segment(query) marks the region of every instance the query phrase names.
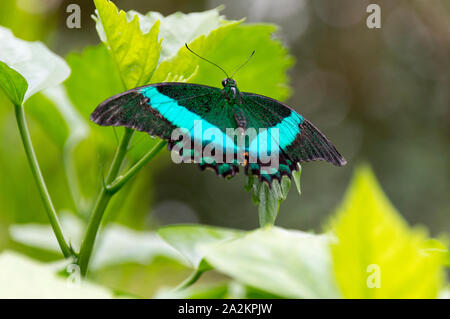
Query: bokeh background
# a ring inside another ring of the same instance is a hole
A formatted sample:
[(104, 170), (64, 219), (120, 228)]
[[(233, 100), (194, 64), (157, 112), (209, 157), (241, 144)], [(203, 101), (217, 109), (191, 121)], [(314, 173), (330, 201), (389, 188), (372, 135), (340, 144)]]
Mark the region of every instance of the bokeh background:
[[(450, 1), (446, 0), (356, 0), (268, 0), (234, 1), (206, 0), (193, 1), (175, 0), (158, 1), (116, 0), (115, 4), (123, 10), (158, 11), (165, 15), (178, 11), (189, 12), (206, 10), (225, 4), (223, 13), (229, 19), (247, 18), (247, 22), (273, 22), (281, 27), (277, 35), (289, 48), (296, 61), (290, 72), (292, 95), (287, 102), (318, 126), (331, 140), (348, 161), (348, 165), (340, 169), (323, 162), (305, 163), (302, 167), (302, 195), (298, 196), (293, 190), (281, 207), (277, 225), (288, 228), (320, 231), (341, 199), (356, 165), (365, 161), (372, 166), (384, 190), (402, 215), (412, 224), (426, 225), (433, 236), (449, 232), (450, 224)], [(154, 229), (158, 226), (177, 223), (197, 223), (252, 230), (258, 226), (257, 210), (243, 187), (245, 181), (242, 174), (229, 181), (217, 177), (210, 171), (202, 173), (193, 165), (174, 165), (167, 154), (161, 154), (152, 166), (145, 169), (138, 181), (142, 204), (114, 215), (115, 220), (138, 229)], [(59, 0), (1, 0), (0, 5), (0, 24), (12, 29), (16, 36), (28, 40), (41, 40), (61, 56), (99, 43), (94, 21), (90, 17), (94, 10), (93, 1)], [(46, 219), (18, 136), (12, 107), (0, 107), (0, 249), (21, 249), (42, 259), (55, 257), (31, 251), (13, 242), (7, 233), (10, 224), (35, 222), (45, 223)], [(73, 206), (62, 183), (61, 155), (42, 127), (34, 123), (31, 113), (29, 119), (35, 145), (57, 207), (68, 210)], [(120, 287), (118, 281), (143, 281), (135, 265), (125, 265), (121, 268), (110, 268), (97, 276)], [(370, 2), (381, 5), (382, 29), (368, 29), (366, 25), (366, 7)], [(66, 24), (66, 6), (72, 3), (80, 4), (82, 29), (67, 29)], [(183, 278), (187, 271), (177, 264), (168, 265), (161, 262), (148, 267), (163, 267), (170, 273), (175, 283)], [(164, 281), (155, 275), (153, 279), (145, 277), (147, 281)]]

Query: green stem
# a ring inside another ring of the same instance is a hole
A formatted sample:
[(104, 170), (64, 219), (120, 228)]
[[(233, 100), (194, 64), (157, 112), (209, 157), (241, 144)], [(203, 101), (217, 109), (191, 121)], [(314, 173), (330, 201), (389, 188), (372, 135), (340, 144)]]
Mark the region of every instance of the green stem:
[(189, 287), (195, 283), (201, 276), (206, 270), (207, 269), (197, 269), (187, 278), (179, 285), (173, 290), (176, 291), (180, 291), (185, 289)]
[(30, 167), (35, 180), (49, 220), (62, 252), (65, 258), (72, 256), (73, 252), (66, 240), (65, 240), (60, 223), (50, 196), (40, 169), (38, 162), (32, 143), (26, 121), (23, 107), (19, 105), (15, 105), (15, 113), (18, 127)]
[(82, 276), (85, 276), (87, 272), (89, 262), (92, 252), (100, 224), (106, 208), (113, 194), (106, 189), (106, 185), (110, 184), (116, 179), (126, 154), (126, 152), (134, 131), (126, 127), (120, 143), (117, 149), (103, 187), (102, 188), (99, 194), (84, 238), (80, 250), (78, 262)]
[(167, 141), (161, 140), (137, 162), (126, 172), (122, 175), (117, 177), (111, 184), (107, 184), (106, 189), (109, 192), (113, 194), (121, 189), (131, 178), (135, 176), (137, 172), (155, 156), (167, 143)]

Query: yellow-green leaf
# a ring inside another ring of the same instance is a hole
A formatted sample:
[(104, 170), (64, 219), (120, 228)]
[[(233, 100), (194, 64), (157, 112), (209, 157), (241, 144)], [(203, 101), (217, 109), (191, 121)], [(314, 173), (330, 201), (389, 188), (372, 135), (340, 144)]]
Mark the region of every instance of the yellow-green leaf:
[(124, 85), (128, 89), (143, 85), (148, 84), (157, 65), (161, 50), (161, 40), (158, 39), (160, 21), (156, 21), (147, 33), (143, 33), (140, 28), (138, 15), (132, 16), (121, 10), (119, 11), (113, 3), (107, 0), (95, 0), (98, 18), (101, 23), (97, 25), (105, 36), (102, 40), (105, 42), (110, 50)]
[(428, 252), (427, 235), (423, 229), (411, 229), (386, 197), (369, 167), (364, 166), (357, 169), (355, 175), (345, 198), (338, 210), (336, 218), (332, 222), (332, 229), (337, 238), (337, 242), (331, 247), (335, 273), (342, 295), (347, 298), (436, 298), (443, 283), (443, 260), (442, 255)]
[(23, 76), (11, 68), (6, 64), (0, 61), (0, 88), (2, 88), (6, 95), (14, 105), (21, 105), (23, 101), (25, 93), (28, 87), (28, 83)]

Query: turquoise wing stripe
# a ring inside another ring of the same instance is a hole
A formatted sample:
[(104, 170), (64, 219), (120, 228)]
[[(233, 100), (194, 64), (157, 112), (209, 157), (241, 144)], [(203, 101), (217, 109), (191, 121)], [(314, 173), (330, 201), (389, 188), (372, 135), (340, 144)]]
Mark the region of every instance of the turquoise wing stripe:
[(232, 139), (224, 133), (216, 126), (202, 118), (197, 114), (193, 113), (183, 106), (178, 104), (177, 101), (159, 92), (156, 87), (147, 87), (140, 90), (141, 94), (150, 99), (151, 107), (156, 110), (169, 121), (174, 125), (180, 128), (187, 130), (192, 138), (203, 143), (209, 143), (214, 142), (215, 145), (222, 147), (224, 151), (237, 151), (237, 147)]
[[(278, 153), (280, 148), (283, 150), (292, 143), (300, 132), (299, 124), (300, 126), (303, 122), (303, 117), (292, 110), (290, 116), (285, 118), (284, 120), (276, 125), (265, 130), (258, 134), (251, 142), (249, 146), (249, 152), (259, 155), (262, 154), (274, 154)], [(278, 139), (276, 137), (278, 132)]]

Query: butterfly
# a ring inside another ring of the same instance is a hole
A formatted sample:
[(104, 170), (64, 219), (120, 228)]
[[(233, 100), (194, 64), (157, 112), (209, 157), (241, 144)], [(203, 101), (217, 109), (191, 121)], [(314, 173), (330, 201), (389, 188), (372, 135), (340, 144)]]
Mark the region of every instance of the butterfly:
[[(122, 126), (145, 132), (168, 141), (168, 149), (177, 151), (184, 158), (195, 159), (201, 169), (212, 168), (218, 176), (233, 177), (243, 166), (246, 175), (252, 174), (270, 186), (274, 180), (280, 181), (283, 176), (292, 177), (292, 172), (299, 169), (298, 163), (319, 160), (323, 160), (338, 166), (346, 165), (346, 161), (326, 137), (309, 121), (290, 107), (272, 98), (253, 93), (240, 92), (235, 81), (220, 66), (196, 54), (186, 45), (189, 50), (199, 57), (217, 66), (227, 75), (222, 82), (223, 89), (198, 84), (174, 82), (156, 83), (132, 89), (114, 96), (101, 103), (93, 112), (89, 119), (102, 126)], [(179, 140), (185, 135), (173, 133), (180, 130), (190, 137), (189, 145)], [(267, 165), (268, 159), (276, 159), (276, 165)], [(205, 155), (202, 151), (209, 147), (210, 152)], [(200, 150), (191, 146), (196, 143), (200, 146)], [(208, 134), (209, 129), (215, 134)], [(245, 135), (251, 131), (252, 135)]]

